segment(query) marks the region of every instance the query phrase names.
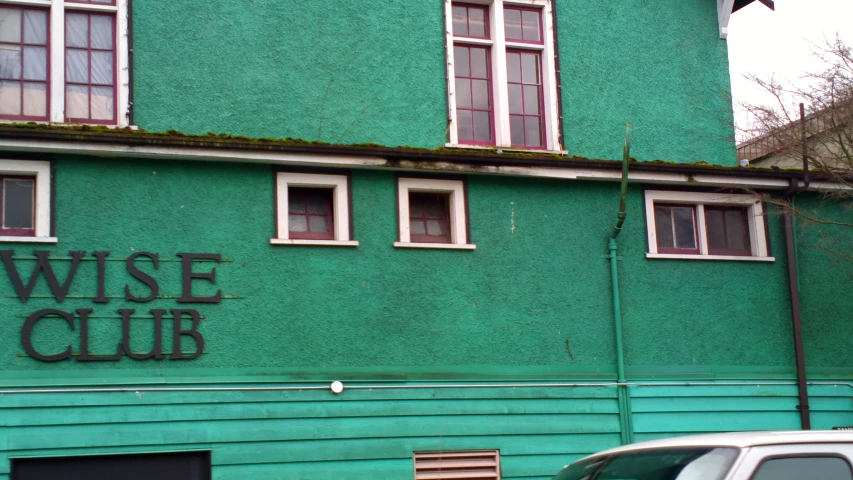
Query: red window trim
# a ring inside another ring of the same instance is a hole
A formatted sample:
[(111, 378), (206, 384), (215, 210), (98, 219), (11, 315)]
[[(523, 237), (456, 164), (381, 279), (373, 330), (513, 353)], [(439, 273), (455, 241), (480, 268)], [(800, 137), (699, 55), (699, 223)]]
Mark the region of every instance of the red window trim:
[[(454, 83), (457, 78), (472, 80), (486, 80), (489, 90), (488, 94), (490, 107), (488, 110), (478, 109), (473, 108), (473, 91), (471, 94), (472, 108), (464, 108), (456, 107), (457, 115), (457, 136), (459, 131), (459, 117), (458, 113), (460, 110), (474, 112), (489, 112), (490, 141), (480, 141), (472, 139), (465, 139), (459, 138), (459, 142), (468, 145), (474, 145), (495, 146), (497, 141), (496, 137), (495, 112), (495, 103), (492, 66), (491, 47), (479, 45), (463, 43), (454, 43), (454, 48), (458, 46), (466, 48), (472, 48), (481, 49), (486, 52), (486, 66), (488, 78), (484, 79), (471, 77), (472, 76), (465, 77), (455, 74)], [(469, 76), (471, 71), (471, 57), (469, 52)], [(472, 123), (473, 121), (473, 112), (472, 114)]]
[[(543, 67), (544, 56), (542, 51), (538, 50), (529, 50), (513, 48), (506, 48), (506, 54), (515, 53), (523, 54), (526, 53), (535, 53), (539, 55), (539, 92), (540, 102), (538, 115), (518, 114), (507, 113), (510, 119), (510, 125), (513, 116), (530, 117), (539, 117), (540, 124), (541, 146), (527, 145), (527, 141), (526, 128), (524, 131), (524, 144), (513, 144), (510, 146), (532, 150), (547, 150), (547, 144), (545, 114)], [(524, 107), (524, 83), (519, 83), (509, 82), (507, 76), (507, 97), (510, 83), (522, 86), (522, 110)], [(511, 137), (511, 125), (510, 127), (510, 139)]]
[[(662, 248), (658, 242), (657, 249), (658, 253), (665, 254), (675, 254), (696, 255), (700, 255), (700, 249), (699, 247), (701, 240), (699, 236), (698, 225), (697, 204), (678, 204), (654, 203), (653, 208), (661, 207), (676, 208), (691, 208), (693, 211), (694, 238), (696, 247), (692, 249), (687, 248), (663, 247)], [(655, 217), (655, 229), (657, 229), (658, 220), (655, 211), (651, 212)], [(659, 239), (655, 239), (659, 242)]]
[[(748, 207), (728, 205), (705, 205), (705, 212), (710, 209), (715, 210), (721, 210), (724, 212), (728, 210), (740, 210), (743, 214), (745, 239), (747, 247), (745, 250), (729, 249), (713, 249), (708, 244), (708, 255), (746, 256), (752, 256), (752, 242), (750, 236), (749, 213)], [(728, 238), (727, 233), (728, 226), (724, 213), (723, 216), (723, 234), (726, 239)], [(706, 221), (706, 233), (708, 230), (707, 213), (705, 217)]]
[[(88, 104), (89, 118), (76, 118), (66, 117), (66, 121), (74, 123), (82, 123), (112, 125), (117, 124), (118, 106), (118, 78), (117, 45), (118, 41), (116, 33), (117, 31), (117, 14), (109, 12), (96, 12), (85, 10), (75, 10), (71, 6), (66, 11), (66, 16), (69, 14), (80, 14), (88, 16), (88, 47), (85, 49), (88, 53), (88, 73), (89, 83), (68, 82), (68, 68), (65, 69), (64, 88), (67, 96), (67, 89), (68, 85), (88, 86)], [(91, 58), (93, 50), (102, 52), (111, 51), (113, 56), (113, 77), (111, 85), (103, 84), (96, 84), (92, 83), (92, 65)], [(111, 87), (113, 91), (113, 115), (112, 119), (92, 119), (91, 103), (92, 95), (92, 87), (107, 87)], [(92, 47), (92, 39), (91, 18), (96, 15), (110, 17), (112, 20), (112, 50), (100, 49), (96, 49)], [(64, 54), (69, 50), (85, 50), (81, 47), (67, 47), (67, 30), (66, 28), (66, 43)]]
[[(19, 44), (21, 47), (21, 78), (17, 79), (12, 79), (0, 78), (3, 81), (19, 82), (21, 92), (20, 103), (21, 111), (21, 115), (0, 115), (0, 118), (7, 120), (18, 120), (41, 121), (49, 120), (51, 108), (51, 99), (50, 95), (51, 91), (51, 52), (50, 48), (51, 42), (50, 13), (49, 8), (34, 7), (26, 6), (20, 6), (13, 4), (0, 4), (0, 8), (13, 10), (21, 10), (21, 39)], [(28, 80), (24, 78), (25, 59), (24, 56), (24, 46), (46, 47), (46, 80)], [(24, 32), (25, 25), (23, 12), (26, 10), (42, 11), (46, 13), (46, 44), (28, 44), (24, 42), (25, 30)], [(46, 106), (46, 116), (28, 116), (23, 114), (24, 110), (24, 83), (41, 83), (45, 84)], [(9, 42), (1, 42), (10, 45), (15, 45)]]
[[(484, 30), (485, 36), (481, 37), (465, 35), (457, 35), (452, 32), (454, 38), (464, 39), (491, 40), (490, 32), (491, 26), (490, 11), (490, 7), (491, 6), (458, 2), (451, 2), (451, 13), (452, 11), (452, 7), (464, 7), (468, 9), (476, 9), (484, 11)], [(466, 22), (467, 30), (470, 34), (470, 16), (466, 9)]]
[(65, 4), (81, 4), (88, 5), (111, 6), (116, 6), (116, 0), (112, 0), (108, 3), (104, 2), (97, 2), (93, 0), (65, 0)]
[[(31, 237), (35, 237), (35, 229), (37, 218), (37, 186), (36, 177), (32, 176), (8, 175), (0, 175), (0, 235), (8, 236)], [(33, 183), (33, 194), (32, 229), (7, 229), (3, 227), (4, 221), (3, 217), (5, 210), (4, 187), (5, 189), (4, 180), (31, 180)]]
[[(414, 243), (425, 243), (452, 244), (452, 227), (449, 214), (450, 204), (450, 195), (445, 193), (426, 191), (409, 191), (409, 214), (410, 230), (412, 220), (424, 221), (425, 229), (427, 220), (438, 220), (444, 222), (445, 226), (446, 235), (415, 235), (410, 233), (410, 241)], [(443, 199), (444, 208), (442, 210), (443, 218), (419, 217), (413, 216), (411, 208), (411, 199), (412, 195), (419, 195), (435, 197), (439, 197)]]
[[(303, 239), (310, 240), (335, 240), (335, 223), (334, 200), (334, 194), (333, 189), (321, 187), (301, 186), (296, 186), (292, 187), (288, 187), (288, 205), (289, 203), (291, 189), (308, 190), (327, 190), (331, 192), (331, 201), (324, 195), (319, 195), (313, 192), (309, 193), (308, 197), (312, 196), (323, 199), (326, 206), (326, 211), (324, 215), (316, 214), (307, 214), (307, 208), (305, 214), (295, 213), (298, 215), (306, 217), (306, 225), (310, 231), (310, 217), (314, 216), (316, 217), (325, 216), (328, 228), (328, 232), (292, 232), (288, 225), (288, 235), (290, 239), (299, 240)], [(289, 224), (289, 220), (291, 213), (288, 208), (285, 220)]]
[[(534, 7), (525, 7), (513, 5), (504, 6), (504, 13), (507, 10), (530, 11), (537, 13), (539, 17), (539, 33), (540, 41), (532, 41), (521, 39), (512, 39), (505, 36), (505, 42), (520, 43), (535, 45), (545, 45), (543, 14), (543, 9)], [(506, 30), (506, 25), (504, 25), (504, 33)], [(522, 33), (523, 31), (523, 19), (522, 21)]]

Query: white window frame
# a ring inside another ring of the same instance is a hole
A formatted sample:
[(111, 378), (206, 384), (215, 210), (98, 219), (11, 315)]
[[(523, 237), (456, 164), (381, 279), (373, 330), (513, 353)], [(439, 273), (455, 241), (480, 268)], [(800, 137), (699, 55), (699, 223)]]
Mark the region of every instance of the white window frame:
[(58, 239), (51, 236), (51, 166), (50, 162), (44, 161), (14, 160), (0, 159), (0, 174), (9, 175), (34, 176), (36, 184), (35, 237), (17, 236), (0, 236), (0, 242), (19, 243), (57, 243)]
[[(760, 198), (754, 195), (742, 194), (690, 192), (646, 190), (645, 195), (645, 209), (649, 251), (645, 257), (655, 259), (716, 260), (751, 261), (773, 262), (775, 258), (769, 256), (766, 232), (766, 215)], [(704, 209), (704, 205), (725, 205), (747, 207), (751, 252), (751, 256), (721, 255), (709, 255)], [(688, 205), (696, 208), (696, 222), (698, 234), (699, 254), (672, 254), (658, 253), (655, 218), (655, 203), (676, 204)]]
[[(564, 152), (560, 140), (560, 127), (556, 78), (554, 30), (551, 0), (462, 0), (458, 3), (488, 5), (490, 32), (490, 39), (454, 38), (453, 33), (452, 4), (454, 0), (445, 0), (448, 108), (449, 122), (449, 141), (445, 146), (468, 148), (493, 148), (488, 146), (459, 144), (456, 105), (454, 43), (466, 43), (472, 45), (491, 46), (493, 104), (495, 120), (494, 125), (495, 148), (518, 150), (524, 150), (524, 147), (512, 147), (511, 141), (507, 79), (506, 48), (541, 51), (545, 118), (544, 136), (547, 152)], [(507, 41), (504, 34), (504, 5), (541, 8), (544, 39), (543, 45)]]
[[(75, 125), (86, 124), (66, 122), (65, 111), (65, 10), (96, 12), (114, 12), (116, 16), (116, 38), (114, 39), (116, 47), (117, 89), (117, 103), (114, 107), (117, 115), (116, 125), (92, 124), (103, 127), (129, 127), (130, 92), (129, 87), (129, 73), (128, 0), (117, 0), (116, 5), (105, 5), (76, 3), (64, 0), (0, 0), (0, 5), (41, 7), (49, 9), (50, 67), (50, 90), (49, 121), (34, 122), (40, 124), (51, 123)], [(0, 123), (21, 123), (21, 120), (8, 120), (0, 119)]]
[[(468, 243), (466, 204), (464, 183), (459, 180), (412, 178), (398, 178), (398, 210), (399, 240), (392, 245), (398, 248), (453, 249), (458, 250), (476, 250), (476, 245)], [(409, 192), (425, 192), (445, 194), (449, 195), (449, 206), (451, 236), (451, 243), (415, 243), (411, 242), (409, 206)]]
[[(305, 173), (278, 172), (276, 178), (276, 201), (277, 237), (270, 240), (272, 245), (304, 245), (350, 247), (357, 247), (360, 243), (351, 239), (350, 228), (349, 181), (346, 175), (309, 174)], [(334, 240), (296, 239), (290, 239), (289, 232), (289, 212), (288, 191), (289, 187), (330, 188), (333, 192), (333, 198)]]

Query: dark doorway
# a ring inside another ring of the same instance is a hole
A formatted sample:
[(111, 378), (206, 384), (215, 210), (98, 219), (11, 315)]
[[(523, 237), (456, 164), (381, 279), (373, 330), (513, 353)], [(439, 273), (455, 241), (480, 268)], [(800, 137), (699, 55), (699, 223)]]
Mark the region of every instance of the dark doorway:
[(12, 459), (11, 480), (190, 480), (211, 480), (211, 467), (210, 452), (193, 452), (185, 453), (93, 456), (50, 458)]

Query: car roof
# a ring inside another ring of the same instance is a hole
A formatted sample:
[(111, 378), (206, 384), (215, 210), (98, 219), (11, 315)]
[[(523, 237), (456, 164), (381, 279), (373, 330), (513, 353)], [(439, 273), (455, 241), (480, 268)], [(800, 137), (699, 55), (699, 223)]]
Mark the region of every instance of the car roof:
[(756, 446), (813, 443), (853, 443), (853, 431), (776, 431), (738, 432), (685, 436), (643, 442), (622, 446), (594, 454), (587, 458), (604, 455), (656, 448), (674, 448), (695, 446), (700, 447), (732, 447), (743, 448)]

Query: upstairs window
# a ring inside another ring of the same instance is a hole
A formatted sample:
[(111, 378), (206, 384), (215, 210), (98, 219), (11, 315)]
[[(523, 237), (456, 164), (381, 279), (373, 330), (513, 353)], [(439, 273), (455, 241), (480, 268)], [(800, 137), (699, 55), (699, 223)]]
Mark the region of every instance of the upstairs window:
[(754, 195), (667, 191), (647, 191), (645, 195), (649, 248), (648, 258), (664, 258), (772, 261), (767, 243), (765, 215), (763, 206), (758, 198)]
[(269, 241), (274, 245), (304, 245), (350, 247), (358, 247), (358, 242), (353, 240), (350, 225), (350, 208), (349, 177), (345, 175), (334, 175), (290, 172), (276, 172), (276, 237)]
[(398, 183), (399, 240), (393, 244), (398, 248), (425, 248), (467, 250), (474, 250), (477, 246), (469, 243), (465, 186), (464, 182), (460, 180), (413, 178), (399, 178)]
[(551, 19), (551, 0), (531, 0), (522, 7), (503, 0), (493, 0), (486, 4), (473, 4), (447, 1), (448, 84), (450, 124), (450, 146), (488, 146), (525, 149), (539, 149), (560, 150), (556, 95), (555, 67)]
[(287, 190), (289, 211), (288, 218), (290, 239), (309, 239), (334, 240), (333, 188), (306, 188), (294, 187)]
[(412, 242), (429, 243), (452, 243), (450, 233), (451, 229), (449, 207), (449, 194), (421, 192), (409, 192), (409, 211), (410, 237)]
[(128, 122), (128, 105), (129, 89), (127, 35), (127, 0), (26, 0), (0, 0), (0, 116), (0, 120), (23, 121), (67, 122), (126, 126)]

